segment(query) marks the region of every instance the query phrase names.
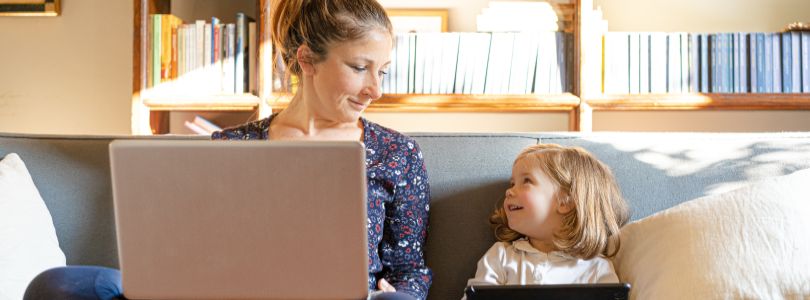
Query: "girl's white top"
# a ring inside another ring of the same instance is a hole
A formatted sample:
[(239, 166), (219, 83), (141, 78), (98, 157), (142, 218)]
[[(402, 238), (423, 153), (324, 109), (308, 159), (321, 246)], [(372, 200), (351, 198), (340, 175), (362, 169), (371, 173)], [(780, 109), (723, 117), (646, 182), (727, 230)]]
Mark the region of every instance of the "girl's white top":
[(608, 259), (600, 256), (587, 260), (580, 259), (557, 251), (546, 253), (537, 250), (524, 238), (511, 243), (505, 242), (496, 242), (478, 262), (477, 270), (474, 278), (468, 280), (467, 285), (511, 285), (544, 284), (595, 283), (618, 283), (619, 281), (612, 264)]

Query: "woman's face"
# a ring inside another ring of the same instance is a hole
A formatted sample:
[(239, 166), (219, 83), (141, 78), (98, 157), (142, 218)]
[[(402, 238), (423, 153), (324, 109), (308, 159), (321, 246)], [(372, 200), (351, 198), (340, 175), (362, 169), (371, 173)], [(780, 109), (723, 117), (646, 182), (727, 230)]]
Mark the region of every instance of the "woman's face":
[(325, 117), (341, 122), (353, 122), (358, 120), (362, 112), (375, 100), (381, 97), (381, 82), (383, 77), (388, 71), (392, 46), (392, 37), (386, 30), (372, 30), (363, 38), (352, 41), (333, 44), (329, 49), (325, 59), (313, 65), (312, 86), (315, 94), (313, 108)]

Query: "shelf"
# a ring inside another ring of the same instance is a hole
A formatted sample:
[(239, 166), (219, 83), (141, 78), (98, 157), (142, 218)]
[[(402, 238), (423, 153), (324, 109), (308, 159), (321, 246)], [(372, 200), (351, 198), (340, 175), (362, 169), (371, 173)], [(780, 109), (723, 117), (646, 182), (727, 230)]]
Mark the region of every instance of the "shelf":
[[(366, 111), (373, 112), (568, 112), (573, 111), (579, 106), (579, 98), (570, 93), (555, 95), (475, 95), (453, 94), (446, 95), (426, 94), (388, 94), (373, 102)], [(267, 102), (274, 111), (285, 108), (289, 102), (291, 95), (279, 94)]]
[(150, 110), (159, 111), (250, 111), (254, 110), (259, 106), (260, 100), (257, 96), (250, 94), (242, 94), (240, 95), (223, 95), (195, 96), (183, 95), (177, 96), (173, 95), (147, 96), (143, 97), (143, 102)]
[(659, 110), (810, 110), (810, 94), (764, 93), (709, 93), (705, 94), (643, 94), (621, 95), (607, 95), (587, 97), (582, 101), (595, 111), (620, 111)]

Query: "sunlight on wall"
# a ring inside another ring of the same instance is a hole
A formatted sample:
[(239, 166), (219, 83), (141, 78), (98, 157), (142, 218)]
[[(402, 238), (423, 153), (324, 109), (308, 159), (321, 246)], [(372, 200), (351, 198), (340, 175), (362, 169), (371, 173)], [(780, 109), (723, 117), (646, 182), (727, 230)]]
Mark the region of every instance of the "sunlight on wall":
[[(613, 143), (608, 136), (600, 141), (630, 155), (638, 161), (646, 164), (670, 178), (681, 178), (690, 176), (698, 178), (709, 178), (728, 170), (739, 173), (730, 175), (722, 183), (706, 185), (705, 195), (710, 195), (725, 192), (739, 187), (755, 179), (792, 173), (798, 167), (783, 164), (787, 161), (810, 161), (810, 145), (797, 145), (788, 139), (784, 141), (761, 142), (753, 138), (741, 138), (737, 135), (716, 136), (710, 135), (699, 138), (683, 138), (690, 133), (669, 133), (659, 138), (652, 138), (648, 135), (637, 139), (622, 139), (621, 143)], [(706, 140), (705, 146), (701, 144), (701, 140)], [(792, 149), (788, 153), (782, 149)], [(693, 143), (684, 144), (685, 140)]]

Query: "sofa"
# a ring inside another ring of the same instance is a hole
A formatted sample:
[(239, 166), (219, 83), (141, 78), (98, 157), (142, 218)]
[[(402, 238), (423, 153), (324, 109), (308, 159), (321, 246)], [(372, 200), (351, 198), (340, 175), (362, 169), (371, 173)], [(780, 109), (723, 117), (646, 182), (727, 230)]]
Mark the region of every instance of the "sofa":
[[(527, 146), (539, 143), (550, 143), (584, 147), (610, 166), (632, 211), (632, 220), (637, 221), (693, 199), (724, 193), (756, 180), (787, 174), (810, 167), (810, 132), (759, 133), (613, 133), (540, 132), (532, 133), (411, 133), (422, 149), (428, 171), (431, 190), (430, 227), (425, 253), (427, 263), (435, 273), (428, 299), (460, 299), (468, 279), (474, 275), (478, 259), (494, 243), (494, 236), (486, 221), (507, 187), (513, 159), (520, 150)], [(204, 137), (175, 136), (143, 137), (119, 136), (61, 136), (0, 133), (0, 159), (10, 153), (17, 153), (24, 161), (52, 217), (59, 243), (69, 265), (95, 265), (113, 267), (118, 266), (111, 190), (108, 145), (113, 139), (199, 139)]]

